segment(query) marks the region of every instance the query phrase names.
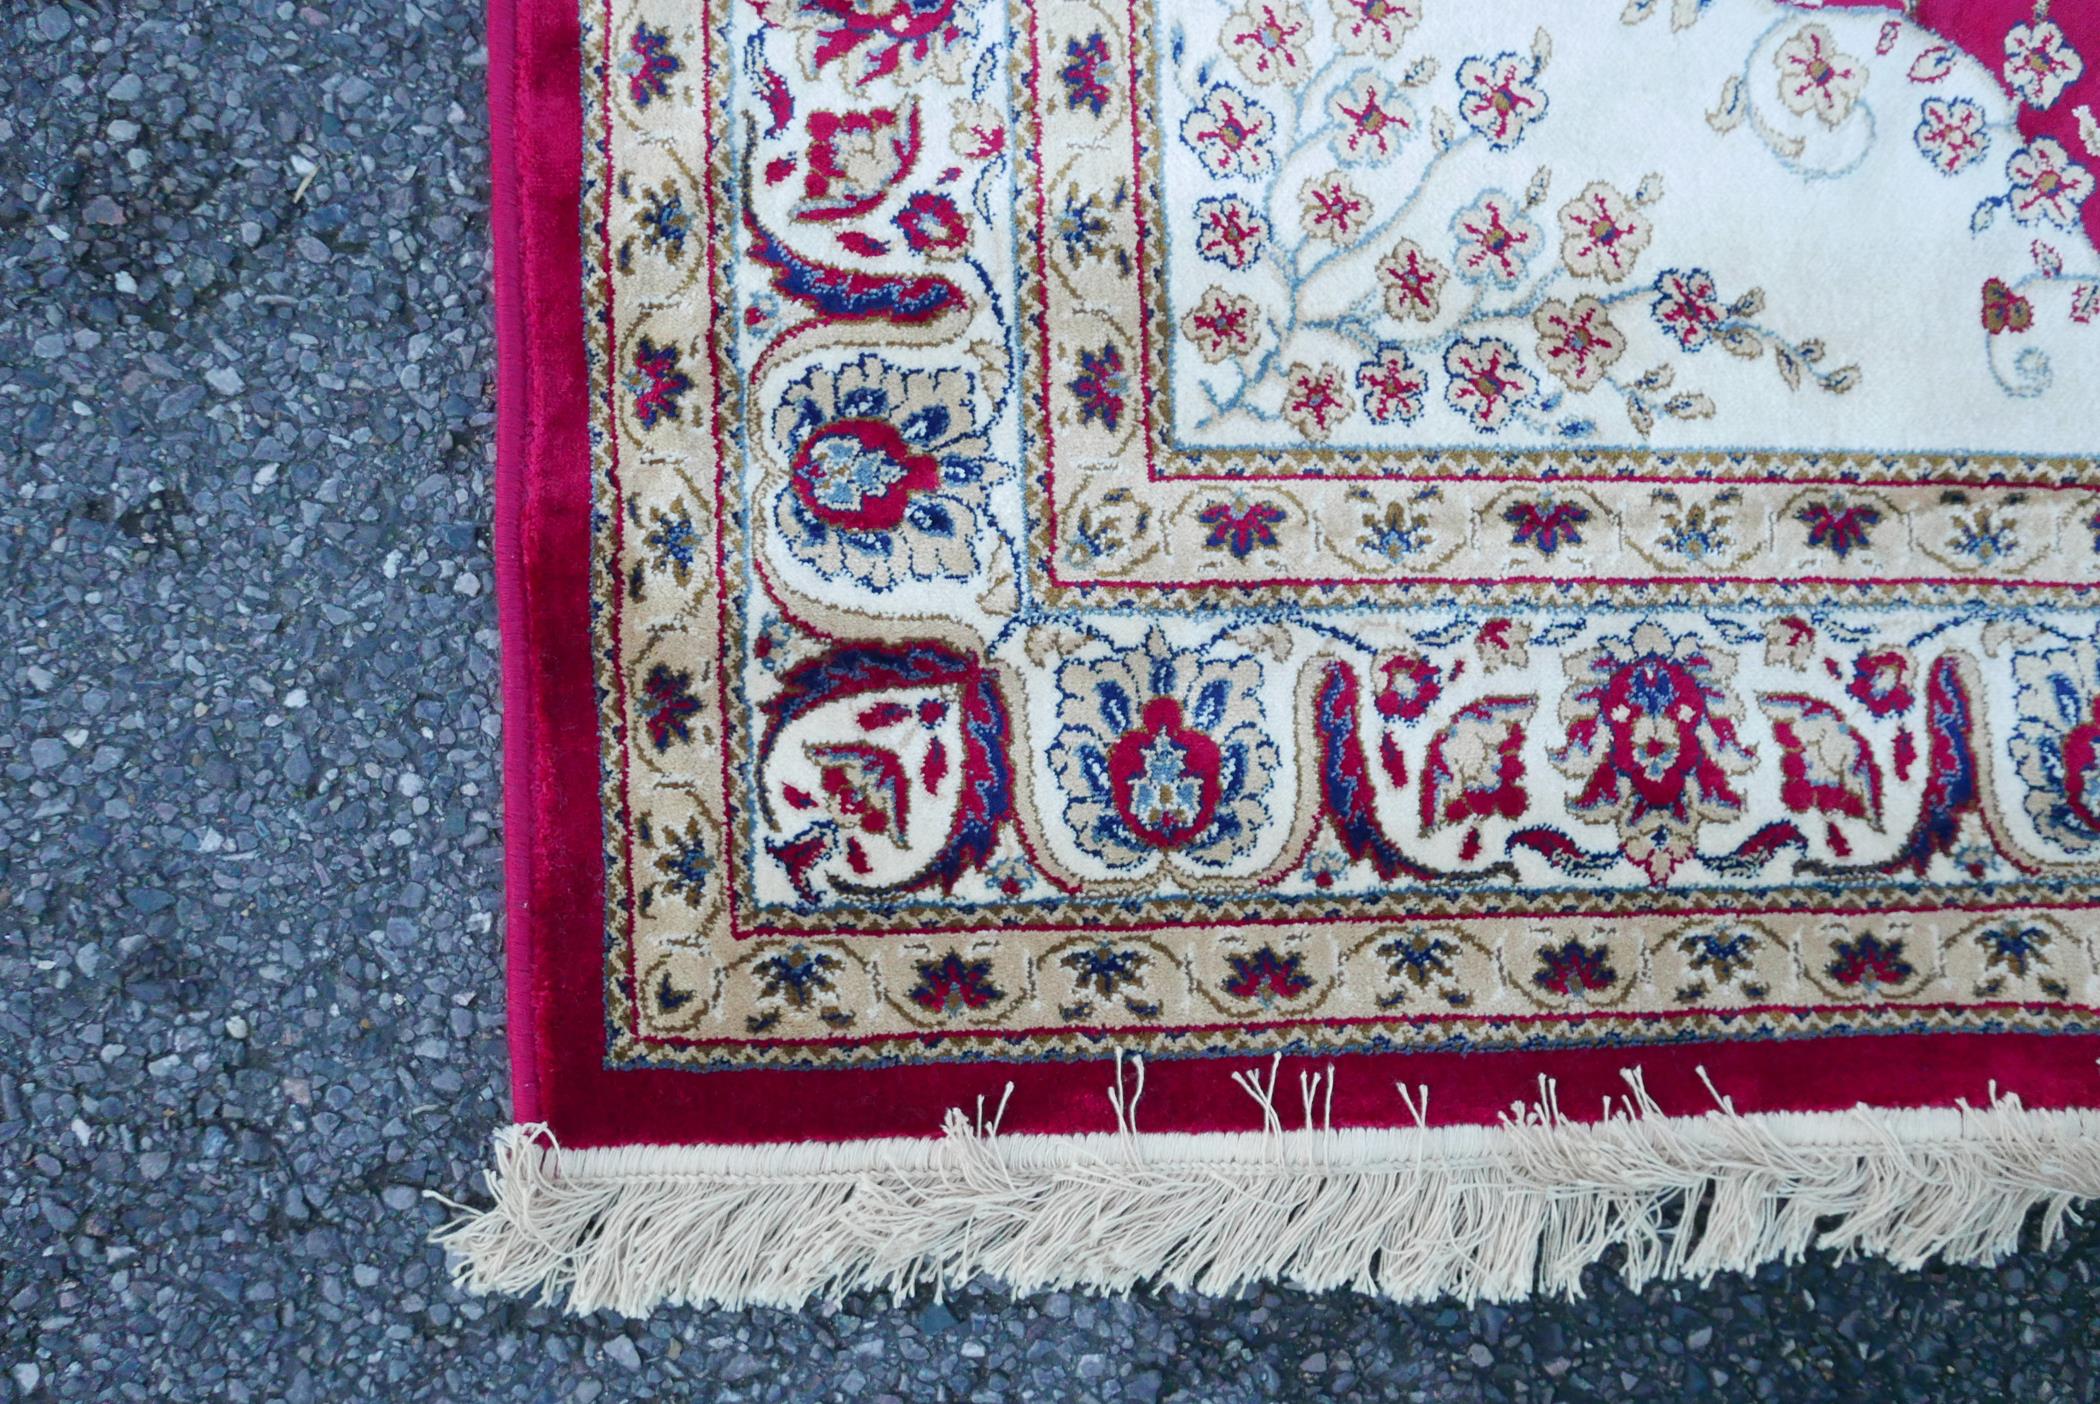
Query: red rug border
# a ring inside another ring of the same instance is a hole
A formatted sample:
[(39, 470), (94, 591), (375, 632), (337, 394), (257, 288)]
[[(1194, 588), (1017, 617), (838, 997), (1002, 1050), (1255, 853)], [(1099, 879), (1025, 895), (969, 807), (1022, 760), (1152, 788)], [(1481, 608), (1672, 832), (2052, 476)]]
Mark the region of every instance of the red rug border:
[[(613, 1069), (604, 1066), (604, 882), (589, 597), (588, 385), (582, 308), (580, 27), (574, 0), (489, 0), (487, 16), (499, 408), (495, 538), (503, 691), (507, 988), (515, 1119), (546, 1122), (567, 1146), (839, 1140), (937, 1134), (944, 1110), (1015, 1090), (1003, 1126), (1009, 1133), (1110, 1131), (1108, 1062), (955, 1063), (814, 1071)], [(1431, 1124), (1491, 1122), (1514, 1102), (1535, 1098), (1541, 1075), (1557, 1078), (1563, 1112), (1587, 1120), (1624, 1089), (1620, 1069), (1641, 1066), (1650, 1092), (1669, 1113), (1697, 1114), (1712, 1103), (1695, 1070), (1702, 1066), (1742, 1112), (1982, 1103), (1995, 1085), (2037, 1107), (2100, 1106), (2100, 1035), (1896, 1034), (1758, 1042), (1615, 1046), (1523, 1052), (1412, 1052), (1287, 1058), (1279, 1102), (1294, 1112), (1297, 1069), (1335, 1065), (1334, 1124), (1364, 1126), (1406, 1124), (1395, 1082), (1432, 1088)], [(1146, 1131), (1249, 1130), (1259, 1125), (1254, 1105), (1226, 1083), (1229, 1072), (1267, 1065), (1267, 1058), (1192, 1058), (1151, 1062), (1139, 1122)]]

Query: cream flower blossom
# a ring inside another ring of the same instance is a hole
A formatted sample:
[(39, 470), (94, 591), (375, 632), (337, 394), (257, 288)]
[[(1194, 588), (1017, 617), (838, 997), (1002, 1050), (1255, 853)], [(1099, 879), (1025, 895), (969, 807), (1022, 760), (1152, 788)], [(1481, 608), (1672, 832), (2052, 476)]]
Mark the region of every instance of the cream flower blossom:
[(1650, 220), (1625, 196), (1606, 182), (1593, 182), (1560, 209), (1558, 218), (1562, 234), (1561, 258), (1567, 269), (1577, 276), (1595, 276), (1614, 284), (1629, 275), (1641, 251), (1647, 247), (1654, 231)]
[(1522, 278), (1530, 261), (1543, 247), (1543, 234), (1513, 199), (1499, 191), (1487, 191), (1454, 217), (1452, 227), (1455, 238), (1455, 261), (1457, 275), (1465, 281), (1513, 288)]
[(1184, 142), (1209, 174), (1218, 179), (1265, 176), (1275, 165), (1275, 156), (1271, 147), (1276, 121), (1265, 107), (1226, 83), (1215, 83), (1204, 96), (1204, 103), (1187, 113), (1180, 130)]
[(1867, 80), (1867, 69), (1855, 58), (1839, 51), (1827, 27), (1811, 23), (1795, 33), (1776, 53), (1773, 60), (1779, 71), (1778, 91), (1783, 104), (1795, 114), (1812, 115), (1828, 127), (1836, 127), (1849, 115)]
[(1441, 291), (1451, 277), (1448, 268), (1411, 240), (1401, 239), (1377, 266), (1377, 276), (1382, 291), (1385, 310), (1396, 319), (1429, 322), (1435, 319), (1439, 311)]
[(1306, 80), (1312, 72), (1309, 51), (1313, 28), (1309, 14), (1300, 6), (1287, 0), (1256, 0), (1227, 18), (1219, 41), (1252, 83), (1294, 86)]
[(1316, 368), (1295, 362), (1286, 374), (1286, 387), (1282, 409), (1283, 417), (1307, 439), (1317, 442), (1327, 440), (1335, 427), (1352, 414), (1352, 403), (1343, 371), (1338, 366), (1323, 363)]
[(1987, 119), (1981, 106), (1971, 98), (1926, 98), (1921, 105), (1919, 122), (1913, 133), (1914, 144), (1936, 170), (1949, 175), (1962, 171), (1983, 157), (1989, 144)]
[(1423, 0), (1330, 0), (1336, 21), (1335, 40), (1340, 49), (1350, 53), (1368, 53), (1388, 58), (1396, 53), (1406, 34), (1422, 21)]
[(1361, 238), (1372, 216), (1371, 202), (1352, 186), (1339, 170), (1307, 179), (1300, 191), (1302, 227), (1309, 238), (1323, 239), (1344, 248)]
[(2006, 170), (2010, 182), (2009, 201), (2011, 213), (2020, 224), (2043, 222), (2067, 229), (2077, 228), (2080, 208), (2093, 191), (2095, 179), (2086, 168), (2072, 160), (2062, 145), (2050, 137), (2038, 137), (2009, 157)]
[(1415, 128), (1415, 113), (1397, 86), (1368, 69), (1357, 73), (1336, 89), (1329, 102), (1330, 114), (1343, 130), (1332, 146), (1338, 159), (1353, 165), (1380, 165), (1393, 158)]
[(1572, 305), (1555, 300), (1546, 301), (1534, 312), (1533, 323), (1539, 338), (1536, 351), (1543, 366), (1575, 392), (1586, 392), (1600, 382), (1611, 365), (1616, 362), (1625, 350), (1626, 339), (1612, 322), (1605, 306), (1592, 296), (1579, 296)]
[(1258, 307), (1248, 298), (1211, 286), (1181, 321), (1181, 329), (1205, 361), (1215, 363), (1250, 354), (1259, 342), (1262, 322)]
[(1521, 364), (1513, 347), (1497, 337), (1457, 338), (1447, 349), (1444, 364), (1450, 378), (1446, 387), (1446, 401), (1476, 428), (1487, 433), (1498, 429), (1509, 419), (1516, 405), (1535, 392), (1538, 382)]
[(1408, 423), (1418, 418), (1424, 410), (1429, 384), (1427, 375), (1415, 366), (1405, 350), (1394, 346), (1381, 346), (1378, 355), (1358, 367), (1355, 378), (1367, 416), (1376, 424)]
[(2027, 105), (2046, 110), (2083, 74), (2084, 66), (2080, 55), (2069, 45), (2061, 28), (2051, 21), (2039, 21), (2031, 25), (2017, 25), (2008, 32), (2004, 44), (2006, 56), (2002, 71), (2005, 80)]
[(1503, 151), (1515, 148), (1530, 125), (1544, 117), (1548, 104), (1546, 95), (1536, 84), (1541, 62), (1536, 56), (1503, 51), (1487, 59), (1468, 59), (1458, 67), (1459, 117), (1475, 132), (1485, 138), (1492, 150)]

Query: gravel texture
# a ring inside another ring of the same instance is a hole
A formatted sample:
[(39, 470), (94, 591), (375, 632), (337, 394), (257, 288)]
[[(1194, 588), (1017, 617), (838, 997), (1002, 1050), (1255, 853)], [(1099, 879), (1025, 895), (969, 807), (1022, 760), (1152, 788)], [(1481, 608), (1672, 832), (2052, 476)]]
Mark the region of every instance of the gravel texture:
[(1697, 1288), (1627, 1291), (1599, 1273), (1585, 1300), (1467, 1309), (1272, 1292), (1241, 1299), (1010, 1297), (976, 1286), (943, 1304), (858, 1298), (802, 1314), (669, 1312), (635, 1324), (460, 1297), (423, 1235), (442, 1214), (420, 1192), (476, 1193), (487, 1133), (504, 1120), (495, 635), (488, 525), (492, 419), (481, 19), (473, 5), (424, 0), (22, 3), (6, 6), (0, 82), (0, 700), (0, 1144), (0, 1392), (35, 1400), (628, 1399), (1064, 1400), (1447, 1399), (2071, 1400), (2095, 1398), (2100, 1230), (1990, 1272), (1815, 1263)]

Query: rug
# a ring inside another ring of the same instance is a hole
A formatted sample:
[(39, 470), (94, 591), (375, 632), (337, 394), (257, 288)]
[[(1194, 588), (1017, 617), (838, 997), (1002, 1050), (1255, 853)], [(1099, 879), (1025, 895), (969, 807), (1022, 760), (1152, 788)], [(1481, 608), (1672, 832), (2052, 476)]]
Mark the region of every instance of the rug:
[(1996, 1258), (2100, 1190), (2100, 253), (2100, 11), (2013, 0), (492, 0), (490, 57), (501, 400), (499, 495), (514, 1124), (498, 1133), (491, 1198), (442, 1231), (464, 1285), (637, 1313), (665, 1301), (743, 1304), (997, 1276), (1015, 1286), (1349, 1287), (1399, 1298), (1569, 1292), (1607, 1251), (1630, 1280), (1747, 1268), (1821, 1247), (1917, 1262)]

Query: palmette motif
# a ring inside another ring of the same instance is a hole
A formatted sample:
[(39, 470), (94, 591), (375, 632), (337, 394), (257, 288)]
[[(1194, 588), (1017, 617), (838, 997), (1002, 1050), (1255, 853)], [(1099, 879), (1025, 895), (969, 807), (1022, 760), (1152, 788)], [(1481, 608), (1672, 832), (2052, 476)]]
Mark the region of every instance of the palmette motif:
[[(1434, 0), (1214, 5), (778, 0), (757, 6), (586, 2), (590, 359), (604, 395), (594, 445), (612, 1061), (698, 1066), (1083, 1055), (1112, 1043), (1175, 1052), (1553, 1042), (1980, 1026), (2084, 1027), (2100, 993), (2090, 914), (2100, 892), (2100, 480), (2082, 405), (2100, 401), (2100, 262), (2090, 240), (2094, 153), (2030, 125), (2094, 99), (2074, 31), (2028, 16), (1980, 59), (1895, 14), (1740, 0), (1677, 8), (1542, 0), (1525, 19)], [(1929, 227), (1932, 249), (1891, 255), (1887, 238)]]

